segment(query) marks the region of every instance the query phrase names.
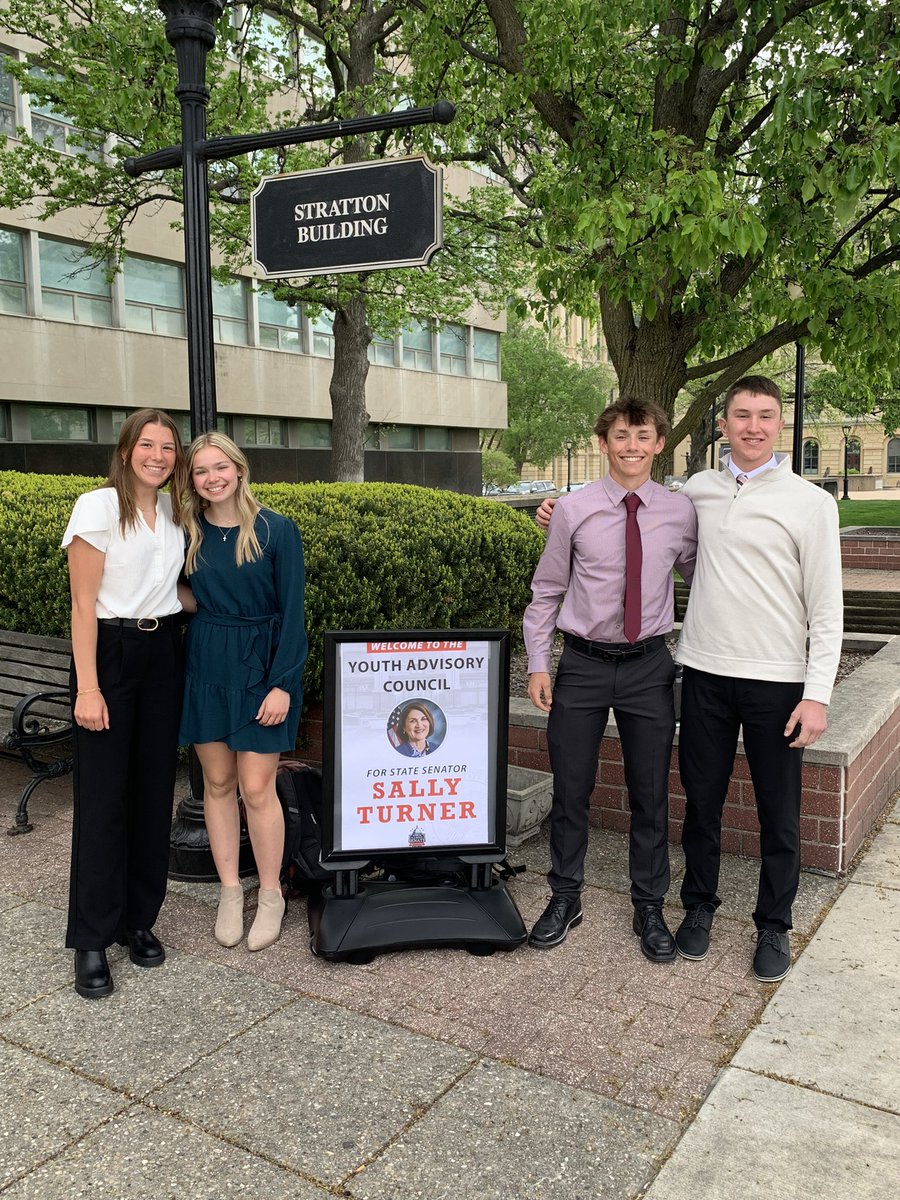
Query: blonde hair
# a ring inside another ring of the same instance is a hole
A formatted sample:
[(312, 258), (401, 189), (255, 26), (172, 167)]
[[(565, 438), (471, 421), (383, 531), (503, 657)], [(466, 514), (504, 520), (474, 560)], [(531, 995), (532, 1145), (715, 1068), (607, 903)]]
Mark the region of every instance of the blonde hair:
[(186, 466), (189, 488), (185, 495), (183, 523), (189, 538), (184, 573), (189, 576), (196, 570), (204, 533), (198, 516), (209, 507), (208, 502), (199, 497), (192, 484), (192, 469), (197, 452), (211, 446), (221, 452), (237, 467), (238, 479), (235, 495), (239, 525), (235, 548), (235, 561), (237, 566), (260, 559), (263, 551), (255, 531), (255, 518), (262, 508), (249, 488), (249, 467), (246, 457), (237, 445), (226, 435), (215, 431), (198, 435), (188, 448)]
[(170, 491), (173, 519), (176, 525), (184, 526), (183, 497), (188, 481), (185, 454), (177, 426), (171, 417), (160, 410), (144, 408), (129, 415), (123, 423), (112, 459), (107, 480), (100, 486), (114, 488), (118, 496), (120, 533), (124, 536), (129, 528), (133, 529), (137, 522), (137, 508), (134, 496), (135, 476), (131, 466), (132, 455), (146, 425), (156, 425), (164, 427), (171, 433), (176, 452), (175, 465), (171, 474), (163, 483), (171, 483)]

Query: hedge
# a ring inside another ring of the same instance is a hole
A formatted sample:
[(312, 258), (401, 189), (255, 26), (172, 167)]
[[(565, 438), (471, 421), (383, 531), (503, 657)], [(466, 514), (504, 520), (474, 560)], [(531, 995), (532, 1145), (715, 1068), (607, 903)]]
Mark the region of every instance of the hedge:
[[(260, 501), (296, 521), (304, 541), (307, 576), (306, 609), (311, 652), (304, 681), (307, 700), (321, 698), (322, 634), (326, 629), (351, 630), (510, 628), (519, 639), (522, 613), (530, 598), (529, 583), (544, 541), (530, 517), (493, 501), (407, 485), (373, 483), (369, 484), (260, 484), (253, 487)], [(0, 627), (31, 633), (68, 637), (70, 612), (65, 555), (59, 544), (76, 497), (102, 481), (86, 477), (37, 475), (0, 471)]]

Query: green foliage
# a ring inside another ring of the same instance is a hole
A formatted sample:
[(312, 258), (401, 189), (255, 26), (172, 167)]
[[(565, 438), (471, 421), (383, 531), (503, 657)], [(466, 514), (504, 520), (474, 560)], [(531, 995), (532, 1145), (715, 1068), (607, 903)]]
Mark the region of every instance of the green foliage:
[(417, 0), (406, 17), (419, 101), (439, 92), (460, 105), (459, 119), (443, 134), (452, 156), (476, 155), (512, 184), (522, 204), (511, 216), (534, 253), (534, 281), (542, 304), (600, 317), (621, 389), (656, 401), (672, 414), (679, 390), (696, 381), (696, 396), (669, 441), (673, 447), (698, 424), (716, 396), (780, 347), (802, 339), (826, 361), (869, 379), (882, 395), (900, 362), (900, 31), (895, 3), (882, 0), (821, 0), (815, 3), (662, 3), (658, 0), (497, 0), (482, 4), (453, 0), (434, 6)]
[(22, 632), (68, 638), (70, 630), (70, 607), (66, 555), (59, 545), (76, 498), (85, 491), (99, 485), (99, 480), (75, 476), (49, 476), (0, 471), (0, 626)]
[(814, 415), (826, 413), (858, 419), (868, 413), (880, 419), (886, 433), (891, 436), (900, 430), (900, 368), (887, 377), (885, 392), (875, 387), (871, 378), (852, 371), (841, 373), (829, 370), (823, 370), (815, 375), (810, 384), (806, 410)]
[[(322, 633), (327, 630), (510, 628), (519, 633), (522, 612), (530, 599), (529, 582), (544, 542), (533, 521), (520, 513), (489, 501), (405, 485), (377, 484), (261, 484), (253, 488), (260, 501), (296, 521), (304, 541), (307, 576), (306, 607), (310, 652), (304, 688), (308, 701), (322, 697)], [(75, 477), (43, 476), (0, 471), (0, 625), (24, 632), (68, 637), (69, 603), (65, 555), (59, 544), (76, 497), (101, 481)]]
[(493, 449), (482, 449), (482, 480), (484, 484), (506, 487), (516, 482), (518, 478), (518, 474), (515, 463), (504, 451)]
[(576, 447), (588, 443), (597, 416), (607, 404), (613, 379), (612, 372), (602, 366), (585, 367), (567, 357), (560, 346), (539, 329), (516, 323), (501, 339), (502, 378), (507, 384), (508, 428), (500, 434), (500, 446), (516, 465), (517, 476), (526, 461), (542, 468), (564, 450), (566, 439), (571, 438)]

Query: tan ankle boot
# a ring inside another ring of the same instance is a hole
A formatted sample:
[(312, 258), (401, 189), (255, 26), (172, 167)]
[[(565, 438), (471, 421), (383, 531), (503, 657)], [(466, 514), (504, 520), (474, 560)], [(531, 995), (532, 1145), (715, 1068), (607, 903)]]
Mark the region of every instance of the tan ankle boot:
[(231, 947), (237, 945), (243, 937), (243, 915), (244, 897), (242, 885), (237, 885), (220, 888), (220, 896), (214, 933), (216, 939), (222, 946)]
[(247, 948), (251, 951), (258, 951), (274, 943), (280, 935), (282, 921), (285, 910), (285, 902), (280, 890), (261, 889), (259, 890), (257, 914), (247, 937)]

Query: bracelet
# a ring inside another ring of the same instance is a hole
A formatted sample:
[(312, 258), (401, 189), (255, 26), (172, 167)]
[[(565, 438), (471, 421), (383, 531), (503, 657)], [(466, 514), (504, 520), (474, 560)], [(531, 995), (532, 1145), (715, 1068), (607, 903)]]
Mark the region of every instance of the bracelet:
[(96, 688), (85, 689), (76, 691), (76, 695), (79, 696), (95, 692), (101, 692), (101, 688), (95, 687)]

